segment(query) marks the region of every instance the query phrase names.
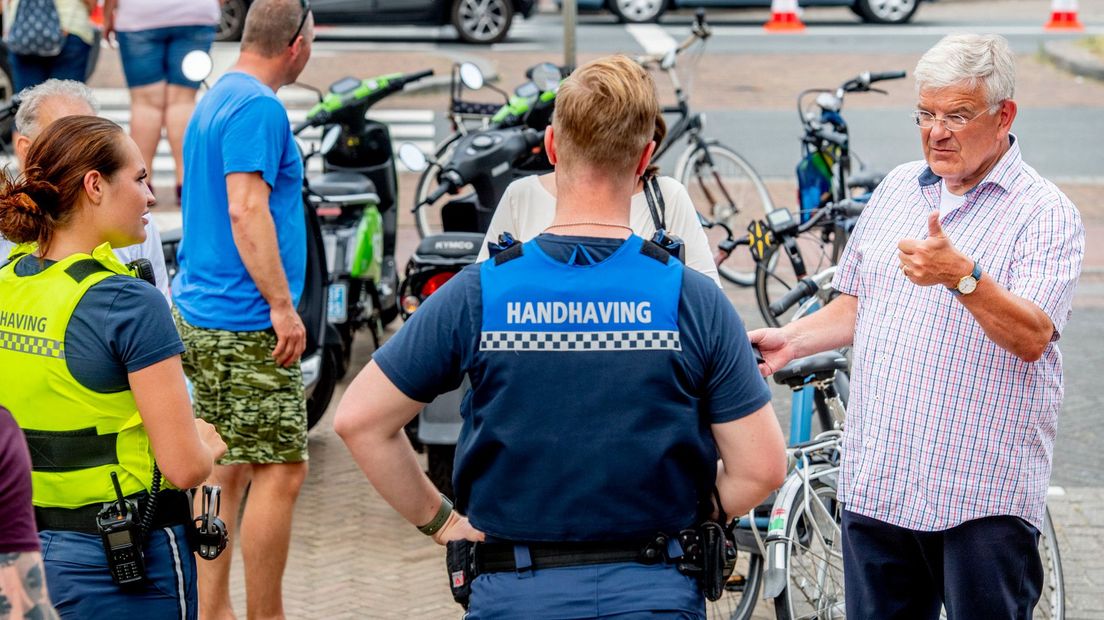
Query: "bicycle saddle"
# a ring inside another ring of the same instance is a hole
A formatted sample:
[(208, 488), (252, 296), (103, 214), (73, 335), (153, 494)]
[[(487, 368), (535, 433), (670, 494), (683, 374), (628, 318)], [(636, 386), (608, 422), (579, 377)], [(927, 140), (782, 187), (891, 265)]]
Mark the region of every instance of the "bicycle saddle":
[(876, 171), (864, 171), (852, 175), (847, 179), (847, 183), (850, 188), (862, 188), (872, 191), (884, 179), (885, 173)]
[(815, 380), (821, 380), (829, 378), (838, 370), (845, 370), (848, 366), (847, 358), (835, 351), (828, 351), (792, 361), (783, 368), (772, 375), (775, 382), (779, 384), (788, 386), (792, 389), (799, 388), (805, 384), (810, 376)]

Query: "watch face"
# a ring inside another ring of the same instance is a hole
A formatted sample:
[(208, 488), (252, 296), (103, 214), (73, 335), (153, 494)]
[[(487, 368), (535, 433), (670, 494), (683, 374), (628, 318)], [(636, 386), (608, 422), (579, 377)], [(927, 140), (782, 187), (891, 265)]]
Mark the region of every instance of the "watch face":
[(970, 294), (977, 288), (977, 280), (971, 276), (966, 276), (961, 279), (956, 290), (963, 294)]

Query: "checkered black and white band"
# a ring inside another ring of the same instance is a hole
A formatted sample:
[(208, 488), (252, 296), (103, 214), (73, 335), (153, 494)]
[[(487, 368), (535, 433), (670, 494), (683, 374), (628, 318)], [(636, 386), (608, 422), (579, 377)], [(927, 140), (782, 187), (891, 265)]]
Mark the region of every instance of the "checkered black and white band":
[(64, 345), (61, 341), (26, 335), (0, 330), (0, 348), (25, 353), (60, 359), (64, 359)]
[(615, 350), (666, 350), (681, 351), (679, 331), (661, 330), (638, 330), (632, 331), (566, 332), (482, 331), (479, 351), (592, 351)]

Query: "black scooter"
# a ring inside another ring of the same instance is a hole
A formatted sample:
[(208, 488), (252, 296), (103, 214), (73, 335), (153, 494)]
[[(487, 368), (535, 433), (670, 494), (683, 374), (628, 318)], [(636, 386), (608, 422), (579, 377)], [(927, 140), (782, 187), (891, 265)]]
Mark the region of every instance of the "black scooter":
[[(469, 185), (472, 191), (451, 198), (439, 209), (443, 232), (425, 236), (407, 264), (403, 283), (400, 288), (401, 313), (405, 320), (431, 295), (463, 268), (475, 262), (495, 209), (509, 184), (522, 176), (552, 172), (552, 167), (543, 151), (543, 131), (549, 121), (554, 98), (545, 96), (542, 100), (538, 89), (526, 105), (516, 98), (501, 109), (484, 129), (469, 132), (457, 138), (447, 161), (435, 161), (437, 187), (415, 206), (415, 211), (436, 203), (447, 194), (456, 194)], [(435, 398), (406, 429), (413, 445), (426, 452), (429, 477), (442, 492), (451, 496), (454, 454), (461, 427), (460, 407), (463, 396), (471, 387), (466, 377), (461, 386)], [(430, 165), (428, 158), (412, 144), (400, 146), (399, 158), (410, 170), (425, 171)]]
[(319, 217), (331, 280), (328, 290), (328, 317), (340, 333), (347, 365), (355, 333), (363, 327), (368, 327), (377, 347), (381, 330), (399, 314), (397, 295), (399, 280), (394, 258), (397, 223), (397, 181), (390, 132), (385, 124), (366, 118), (368, 109), (386, 97), (402, 90), (406, 85), (431, 75), (432, 69), (410, 74), (392, 74), (363, 80), (347, 77), (335, 82), (321, 101), (308, 112), (306, 120), (293, 127), (296, 135), (309, 127), (323, 127), (323, 137), (319, 153), (322, 157), (324, 174), (308, 179), (306, 190), (308, 201)]

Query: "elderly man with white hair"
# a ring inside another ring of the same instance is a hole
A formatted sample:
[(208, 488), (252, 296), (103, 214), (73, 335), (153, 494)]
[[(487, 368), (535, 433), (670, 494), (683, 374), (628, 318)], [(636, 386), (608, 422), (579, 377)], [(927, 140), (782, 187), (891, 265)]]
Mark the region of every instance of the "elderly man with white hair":
[(1031, 618), (1044, 579), (1038, 549), (1062, 389), (1062, 358), (1056, 344), (1069, 319), (1084, 250), (1084, 230), (1076, 208), (1065, 195), (1021, 159), (1021, 143), (1010, 131), (1016, 115), (1014, 57), (1006, 40), (996, 35), (954, 35), (945, 38), (922, 57), (915, 70), (919, 103), (912, 117), (919, 129), (925, 160), (899, 166), (881, 183), (855, 228), (833, 283), (842, 295), (822, 310), (781, 329), (759, 330), (748, 334), (764, 355), (761, 372), (774, 372), (794, 358), (853, 343), (852, 389), (839, 490), (844, 509), (842, 528), (848, 618), (937, 618), (942, 603), (951, 618)]
[[(83, 83), (72, 80), (50, 79), (36, 86), (25, 89), (19, 93), (20, 104), (15, 117), (15, 131), (13, 135), (14, 152), (21, 168), (32, 143), (45, 128), (60, 118), (76, 115), (98, 115), (99, 106), (91, 89)], [(140, 244), (114, 249), (116, 256), (125, 264), (140, 258), (149, 259), (152, 264), (157, 287), (170, 305), (169, 282), (159, 232), (154, 221), (151, 217), (146, 227), (146, 240)], [(0, 266), (6, 263), (14, 244), (0, 236)]]

